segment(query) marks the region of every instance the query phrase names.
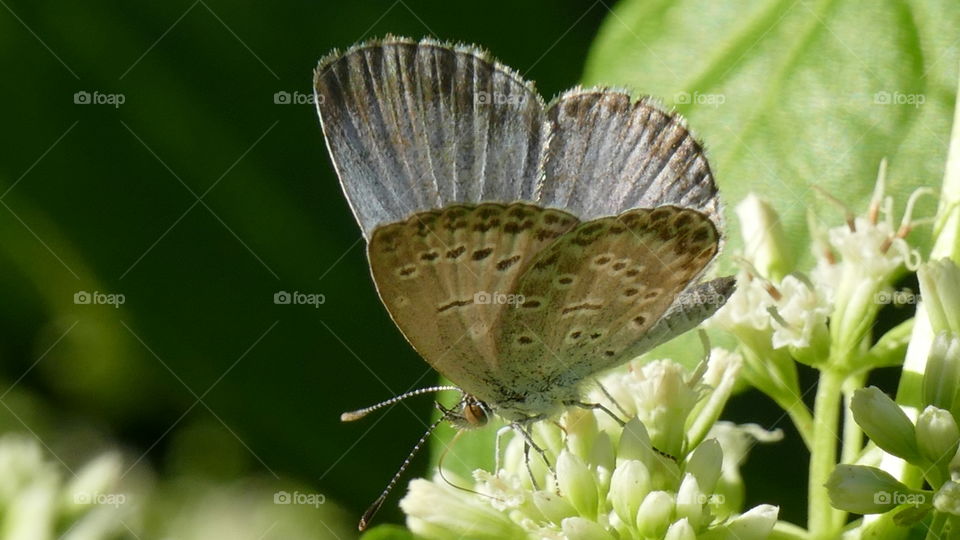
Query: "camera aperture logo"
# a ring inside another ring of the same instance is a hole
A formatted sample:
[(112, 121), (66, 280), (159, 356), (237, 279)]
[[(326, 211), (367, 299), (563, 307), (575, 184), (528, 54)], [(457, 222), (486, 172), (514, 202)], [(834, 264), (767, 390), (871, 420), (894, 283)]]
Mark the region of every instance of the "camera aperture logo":
[(325, 295), (320, 293), (304, 293), (297, 291), (290, 292), (286, 291), (279, 291), (274, 294), (273, 299), (274, 304), (281, 305), (311, 305), (315, 308), (319, 308), (321, 304), (325, 304)]
[(126, 99), (125, 95), (121, 93), (102, 93), (98, 91), (89, 92), (84, 90), (74, 92), (73, 99), (74, 104), (81, 105), (111, 105), (117, 108), (125, 103)]
[(78, 505), (97, 505), (119, 507), (127, 502), (127, 496), (123, 493), (111, 493), (89, 492), (76, 492), (73, 498), (74, 503)]
[(125, 295), (121, 293), (105, 293), (97, 291), (90, 292), (81, 290), (75, 293), (73, 297), (74, 304), (79, 305), (111, 305), (116, 308), (125, 303)]
[(318, 493), (302, 493), (298, 491), (291, 492), (283, 491), (274, 492), (274, 504), (287, 505), (308, 505), (317, 508), (325, 503), (325, 495)]

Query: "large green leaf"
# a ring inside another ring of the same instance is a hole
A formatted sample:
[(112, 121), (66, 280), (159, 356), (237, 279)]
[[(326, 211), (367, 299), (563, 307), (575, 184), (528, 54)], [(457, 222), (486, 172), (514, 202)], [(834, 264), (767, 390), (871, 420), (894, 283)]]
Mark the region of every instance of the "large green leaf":
[[(626, 86), (635, 92), (657, 96), (686, 116), (691, 127), (703, 140), (726, 202), (732, 206), (751, 190), (767, 196), (779, 211), (793, 251), (809, 263), (804, 213), (820, 197), (810, 188), (818, 184), (860, 214), (869, 202), (880, 159), (889, 158), (888, 190), (901, 210), (909, 193), (919, 185), (938, 185), (942, 176), (956, 85), (960, 4), (944, 0), (859, 2), (845, 1), (716, 2), (712, 0), (629, 0), (619, 3), (605, 21), (588, 60), (583, 83)], [(738, 226), (727, 212), (731, 242), (728, 255), (741, 245)], [(833, 226), (840, 222), (839, 211), (821, 210), (820, 219)], [(926, 245), (929, 234), (923, 230), (913, 233), (918, 243)], [(919, 213), (932, 213), (932, 205), (925, 205)]]

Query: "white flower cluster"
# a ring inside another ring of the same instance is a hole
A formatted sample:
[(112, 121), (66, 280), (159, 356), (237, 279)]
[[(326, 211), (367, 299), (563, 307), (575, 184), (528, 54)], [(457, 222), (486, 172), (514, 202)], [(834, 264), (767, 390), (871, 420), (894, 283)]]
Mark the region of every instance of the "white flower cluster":
[[(714, 350), (714, 364), (701, 376), (691, 376), (678, 364), (664, 361), (631, 365), (627, 372), (607, 375), (599, 382), (616, 403), (611, 403), (599, 388), (590, 395), (631, 418), (623, 427), (602, 411), (573, 409), (564, 413), (557, 424), (541, 421), (532, 428), (534, 439), (543, 449), (550, 468), (533, 451), (525, 461), (522, 437), (515, 437), (506, 445), (502, 467), (493, 473), (477, 469), (470, 491), (453, 487), (441, 479), (413, 481), (400, 507), (406, 512), (410, 529), (421, 537), (439, 539), (467, 538), (478, 539), (594, 539), (665, 538), (673, 540), (704, 538), (767, 538), (776, 522), (779, 509), (765, 504), (738, 514), (741, 485), (730, 485), (739, 480), (737, 468), (746, 446), (731, 445), (733, 450), (722, 449), (717, 439), (698, 432), (704, 422), (712, 427), (729, 393), (741, 363), (734, 355)], [(710, 433), (727, 440), (741, 429), (727, 424), (723, 434)], [(528, 464), (536, 481), (536, 486), (528, 473)]]

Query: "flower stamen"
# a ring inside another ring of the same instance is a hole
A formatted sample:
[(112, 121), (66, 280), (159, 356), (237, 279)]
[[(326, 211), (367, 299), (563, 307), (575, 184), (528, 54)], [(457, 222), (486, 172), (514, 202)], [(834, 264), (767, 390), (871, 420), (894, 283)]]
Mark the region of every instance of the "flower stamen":
[(819, 186), (815, 185), (814, 184), (813, 189), (825, 197), (827, 201), (833, 204), (839, 208), (844, 212), (844, 219), (851, 233), (855, 233), (856, 231), (855, 215), (846, 204)]

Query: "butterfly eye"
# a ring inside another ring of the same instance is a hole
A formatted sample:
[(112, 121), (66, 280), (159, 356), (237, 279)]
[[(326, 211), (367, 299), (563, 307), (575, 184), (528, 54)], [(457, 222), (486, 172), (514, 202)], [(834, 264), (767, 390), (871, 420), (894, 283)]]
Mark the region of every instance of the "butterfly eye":
[(462, 414), (464, 418), (471, 426), (478, 427), (484, 426), (488, 422), (489, 418), (486, 408), (484, 405), (477, 401), (471, 401), (464, 405)]

